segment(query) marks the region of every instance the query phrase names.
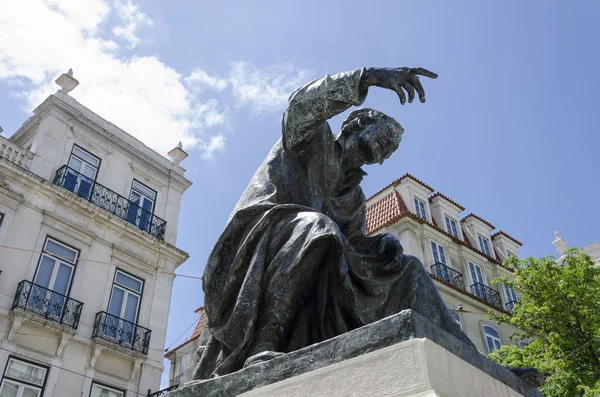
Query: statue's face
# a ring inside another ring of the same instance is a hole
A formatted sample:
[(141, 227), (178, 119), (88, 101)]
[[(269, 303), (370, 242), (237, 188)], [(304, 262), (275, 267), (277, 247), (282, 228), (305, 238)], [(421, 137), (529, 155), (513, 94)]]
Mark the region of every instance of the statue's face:
[(390, 137), (398, 133), (394, 130), (395, 126), (391, 123), (384, 120), (378, 120), (377, 122), (366, 126), (362, 131), (358, 132), (357, 136), (358, 144), (358, 148), (363, 152), (364, 164), (370, 164), (381, 163), (392, 155), (398, 146), (398, 142)]

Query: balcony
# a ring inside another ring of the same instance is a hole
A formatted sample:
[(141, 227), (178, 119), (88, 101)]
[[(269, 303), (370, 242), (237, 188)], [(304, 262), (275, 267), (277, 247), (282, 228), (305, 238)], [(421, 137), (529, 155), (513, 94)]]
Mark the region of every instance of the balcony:
[(175, 385), (158, 391), (153, 393), (149, 390), (147, 396), (148, 397), (160, 397), (165, 395), (169, 392), (177, 389), (179, 385)]
[(499, 292), (481, 283), (476, 283), (470, 286), (472, 294), (483, 300), (489, 304), (499, 309), (502, 309), (502, 304), (500, 294)]
[(134, 351), (147, 355), (152, 331), (136, 324), (110, 314), (105, 312), (100, 312), (96, 314), (94, 324), (92, 338), (97, 338), (105, 340)]
[(167, 222), (144, 209), (124, 197), (65, 165), (57, 170), (53, 183), (76, 194), (80, 197), (88, 201), (130, 223), (163, 241)]
[(3, 137), (0, 137), (0, 158), (3, 158), (25, 169), (29, 169), (31, 163), (34, 156), (30, 151), (19, 146), (13, 142)]
[(505, 306), (507, 311), (512, 312), (514, 305), (519, 301), (512, 300), (514, 301), (511, 301), (507, 302)]
[(431, 266), (431, 270), (433, 275), (464, 291), (465, 287), (462, 273), (456, 271), (442, 263), (438, 262)]
[(74, 329), (77, 329), (82, 310), (83, 303), (28, 281), (24, 280), (19, 283), (14, 299), (12, 309), (20, 308), (25, 311), (33, 313), (47, 319), (67, 326)]

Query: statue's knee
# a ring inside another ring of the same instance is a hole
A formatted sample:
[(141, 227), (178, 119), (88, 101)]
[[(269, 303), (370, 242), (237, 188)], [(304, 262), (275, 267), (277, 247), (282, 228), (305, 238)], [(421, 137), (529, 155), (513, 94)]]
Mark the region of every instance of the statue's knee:
[(403, 257), (404, 267), (411, 271), (412, 272), (427, 273), (427, 271), (420, 260), (416, 257), (409, 255), (403, 255)]
[(325, 215), (319, 212), (305, 211), (307, 212), (299, 212), (298, 216), (303, 224), (311, 226), (316, 228), (320, 230), (333, 232), (337, 234), (338, 227), (336, 223), (332, 219)]

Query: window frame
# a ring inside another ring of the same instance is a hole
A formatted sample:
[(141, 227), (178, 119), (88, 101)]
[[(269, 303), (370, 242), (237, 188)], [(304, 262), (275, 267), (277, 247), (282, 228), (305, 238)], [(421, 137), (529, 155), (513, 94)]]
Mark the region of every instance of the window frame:
[[(434, 240), (430, 238), (430, 251), (432, 255), (432, 265), (436, 264), (437, 263), (441, 263), (446, 266), (451, 268), (449, 258), (446, 252), (445, 246), (442, 245), (438, 243)], [(434, 245), (435, 245), (438, 251), (437, 253), (439, 258), (443, 255), (444, 259), (444, 263), (440, 260), (436, 261), (435, 256), (434, 249)], [(440, 256), (440, 247), (443, 252)]]
[[(518, 302), (518, 296), (516, 291), (505, 284), (502, 284), (503, 288), (502, 287), (504, 297), (505, 305), (505, 306), (510, 302)], [(509, 292), (513, 292), (510, 295)], [(514, 298), (514, 299), (511, 298), (515, 297)]]
[(507, 258), (511, 258), (509, 257), (514, 256), (518, 258), (518, 255), (514, 252), (510, 250), (506, 249)]
[[(75, 143), (74, 143), (68, 159), (66, 165), (70, 168), (69, 164), (73, 155), (74, 156), (76, 157), (80, 160), (88, 164), (96, 169), (95, 175), (92, 182), (96, 182), (98, 176), (102, 161), (102, 159), (80, 146)], [(96, 166), (88, 162), (76, 154), (74, 154), (74, 148), (78, 148), (92, 157), (97, 159), (98, 161), (98, 165)], [(80, 172), (78, 169), (76, 172)], [(84, 176), (87, 178), (85, 175)]]
[(95, 385), (111, 390), (122, 393), (122, 397), (126, 397), (127, 391), (127, 390), (108, 385), (104, 383), (96, 381), (97, 380), (92, 380), (89, 393), (88, 395), (89, 397), (93, 396), (91, 394)]
[[(467, 260), (467, 269), (470, 281), (471, 281), (471, 285), (481, 282), (483, 285), (488, 286), (483, 266), (480, 265), (473, 261), (469, 260)], [(477, 280), (477, 281), (473, 278), (473, 274), (472, 274), (470, 265), (472, 264), (475, 272), (476, 272), (477, 268), (479, 268), (482, 279), (482, 281)]]
[[(490, 257), (494, 257), (492, 255), (491, 245), (490, 241), (479, 233), (477, 233), (479, 246), (480, 251)], [(484, 244), (481, 243), (483, 242), (487, 243), (485, 245), (486, 249), (484, 251)]]
[[(180, 357), (178, 357), (176, 365), (177, 367), (177, 375), (174, 376), (179, 376), (183, 374), (185, 368), (191, 364), (191, 353), (189, 352), (185, 352), (187, 353), (183, 353)], [(182, 362), (184, 357), (188, 357), (188, 361), (186, 365), (182, 368)]]
[[(65, 294), (66, 297), (70, 297), (71, 290), (77, 268), (78, 261), (82, 251), (65, 243), (64, 242), (49, 235), (46, 235), (39, 255), (38, 260), (34, 274), (32, 280), (34, 284), (38, 274), (42, 260), (43, 256), (46, 255), (59, 261), (59, 263), (63, 263), (73, 268), (68, 288)], [(76, 252), (76, 256), (72, 263), (64, 260), (50, 252), (45, 250), (49, 239), (56, 243)], [(53, 289), (48, 288), (48, 289), (53, 291)]]
[[(448, 233), (453, 236), (460, 239), (460, 235), (459, 231), (458, 222), (454, 219), (445, 214), (444, 213), (445, 225)], [(451, 221), (452, 223), (453, 221), (456, 232), (456, 234), (455, 234), (450, 230), (449, 226)]]
[[(38, 397), (43, 397), (45, 390), (48, 377), (48, 373), (50, 372), (50, 366), (45, 365), (26, 359), (24, 359), (14, 355), (9, 355), (0, 381), (0, 392), (6, 380), (28, 386), (31, 388), (34, 388), (40, 391)], [(35, 384), (19, 379), (14, 378), (6, 374), (11, 360), (20, 362), (45, 370), (42, 386)]]
[[(154, 215), (158, 193), (157, 191), (151, 188), (147, 185), (134, 178), (133, 178), (130, 189), (129, 196), (128, 200), (131, 202), (132, 192), (133, 194), (134, 188), (134, 184), (138, 184), (142, 186), (150, 191), (154, 193), (154, 198), (150, 198), (145, 195), (141, 194), (145, 198), (147, 198), (152, 200), (152, 211), (149, 212), (153, 215)], [(142, 193), (139, 189), (135, 189), (140, 193)], [(141, 205), (138, 207), (143, 208)]]
[[(482, 326), (482, 331), (487, 352), (489, 354), (498, 349), (502, 347), (502, 344), (501, 335), (499, 331), (490, 325), (485, 324), (483, 325)], [(497, 341), (499, 345), (499, 347), (494, 347), (496, 348), (490, 350), (489, 342), (488, 341), (488, 336), (493, 342)], [(486, 329), (490, 329), (494, 331), (498, 336), (497, 337), (486, 332)]]
[[(106, 312), (110, 314), (109, 312), (111, 303), (113, 298), (113, 293), (115, 284), (120, 288), (125, 289), (131, 293), (138, 295), (139, 297), (138, 303), (136, 311), (136, 318), (134, 324), (138, 325), (141, 306), (142, 306), (142, 301), (145, 283), (145, 280), (138, 277), (119, 268), (116, 268), (110, 290), (109, 300), (107, 305)], [(121, 284), (116, 282), (117, 274), (120, 272), (124, 274), (141, 282), (141, 288), (140, 293), (134, 290)], [(120, 319), (125, 319), (119, 316)]]
[[(428, 215), (427, 206), (425, 200), (421, 200), (420, 198), (415, 195), (413, 195), (413, 204), (415, 208), (415, 213), (418, 217), (427, 221), (428, 219)], [(418, 203), (422, 204), (423, 216), (419, 215), (419, 213), (421, 209)]]

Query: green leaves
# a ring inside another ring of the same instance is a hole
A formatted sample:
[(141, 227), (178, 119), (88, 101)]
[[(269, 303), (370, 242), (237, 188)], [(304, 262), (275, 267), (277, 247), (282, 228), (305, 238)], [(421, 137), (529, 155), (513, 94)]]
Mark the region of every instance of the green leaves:
[(514, 335), (513, 339), (534, 340), (522, 349), (512, 346), (505, 346), (489, 355), (492, 359), (504, 365), (519, 366), (534, 366), (547, 375), (546, 383), (542, 390), (545, 395), (553, 397), (594, 396), (600, 392), (600, 268), (594, 264), (592, 258), (577, 249), (569, 249), (566, 253), (566, 258), (557, 263), (555, 256), (519, 260), (514, 256), (505, 261), (504, 266), (514, 269), (515, 279), (502, 277), (493, 281), (504, 283), (522, 295), (520, 302), (515, 305), (511, 315), (488, 315), (491, 319), (512, 324), (522, 330), (522, 335)]

